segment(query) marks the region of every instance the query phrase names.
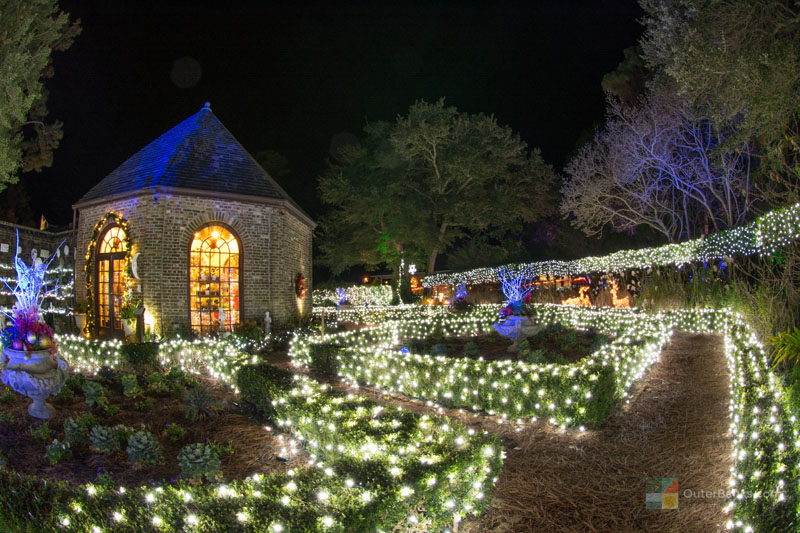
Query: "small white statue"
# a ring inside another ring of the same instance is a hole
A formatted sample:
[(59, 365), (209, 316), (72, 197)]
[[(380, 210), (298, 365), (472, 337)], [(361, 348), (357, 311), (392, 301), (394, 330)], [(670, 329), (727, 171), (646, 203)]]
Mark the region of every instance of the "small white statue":
[(271, 319), (269, 311), (266, 311), (264, 317), (264, 330), (265, 334), (269, 335), (271, 333), (271, 329), (272, 319)]
[(227, 320), (227, 316), (223, 309), (219, 307), (218, 312), (218, 322), (220, 326), (220, 327), (223, 331), (226, 327)]

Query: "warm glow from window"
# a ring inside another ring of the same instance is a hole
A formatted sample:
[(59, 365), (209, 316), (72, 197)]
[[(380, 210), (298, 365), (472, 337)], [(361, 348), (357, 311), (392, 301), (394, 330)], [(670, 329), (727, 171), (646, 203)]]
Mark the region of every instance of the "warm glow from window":
[(114, 226), (105, 233), (99, 247), (99, 253), (114, 253), (127, 251), (127, 247), (125, 241), (125, 232), (120, 226)]
[(190, 250), (190, 316), (192, 329), (201, 333), (205, 333), (222, 329), (230, 330), (240, 323), (240, 253), (239, 242), (231, 232), (220, 226), (208, 226), (195, 233)]
[(99, 326), (102, 333), (107, 334), (121, 330), (120, 309), (124, 296), (127, 276), (126, 267), (127, 248), (125, 231), (119, 226), (112, 226), (103, 235), (100, 241), (97, 254), (96, 271), (96, 310)]

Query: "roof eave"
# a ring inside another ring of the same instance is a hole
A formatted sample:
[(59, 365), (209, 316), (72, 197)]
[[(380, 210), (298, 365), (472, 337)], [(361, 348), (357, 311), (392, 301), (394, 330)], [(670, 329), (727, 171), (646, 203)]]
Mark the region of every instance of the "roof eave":
[(159, 194), (202, 197), (229, 200), (268, 205), (285, 208), (291, 212), (301, 221), (313, 230), (318, 225), (313, 219), (291, 200), (280, 198), (273, 198), (207, 190), (186, 188), (157, 186), (113, 194), (87, 200), (81, 200), (72, 206), (73, 210), (79, 210), (96, 205), (138, 196), (146, 196)]

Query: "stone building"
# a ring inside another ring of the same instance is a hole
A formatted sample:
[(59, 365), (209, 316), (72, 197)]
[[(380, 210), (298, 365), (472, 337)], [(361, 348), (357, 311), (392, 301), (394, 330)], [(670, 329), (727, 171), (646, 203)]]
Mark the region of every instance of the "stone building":
[(100, 181), (75, 204), (75, 299), (88, 304), (89, 324), (100, 335), (118, 335), (121, 329), (120, 313), (125, 297), (141, 301), (145, 309), (144, 324), (160, 334), (176, 328), (191, 328), (200, 333), (222, 328), (229, 329), (248, 321), (261, 322), (268, 311), (274, 323), (283, 323), (310, 312), (310, 299), (305, 293), (311, 286), (313, 221), (267, 173), (266, 173), (206, 106), (147, 145)]

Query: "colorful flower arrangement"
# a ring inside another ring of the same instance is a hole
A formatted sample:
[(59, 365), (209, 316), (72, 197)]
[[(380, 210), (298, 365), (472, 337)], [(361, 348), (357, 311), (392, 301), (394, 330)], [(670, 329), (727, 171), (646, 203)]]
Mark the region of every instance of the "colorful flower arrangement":
[(48, 325), (42, 322), (37, 309), (22, 311), (17, 310), (11, 325), (3, 329), (1, 334), (3, 346), (17, 350), (33, 351), (47, 349), (53, 353), (57, 353), (57, 344), (54, 338), (54, 333)]

